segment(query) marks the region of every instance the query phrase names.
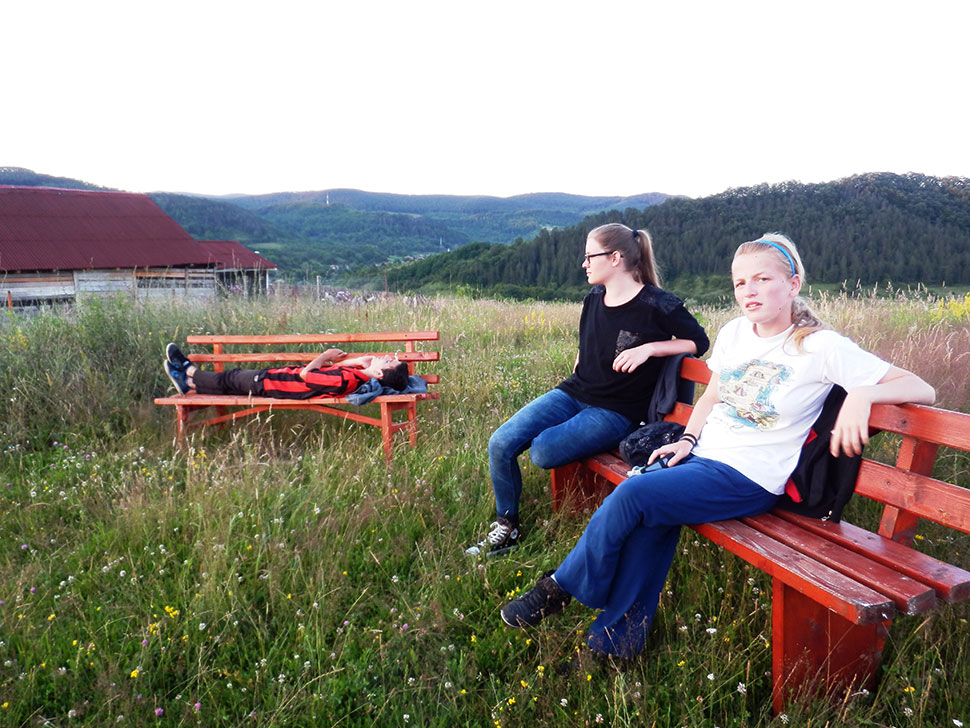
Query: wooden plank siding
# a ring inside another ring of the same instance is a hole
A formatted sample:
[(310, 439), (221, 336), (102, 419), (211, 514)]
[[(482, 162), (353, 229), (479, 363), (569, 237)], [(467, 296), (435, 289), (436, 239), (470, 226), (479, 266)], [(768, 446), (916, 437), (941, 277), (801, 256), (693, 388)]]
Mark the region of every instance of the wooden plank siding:
[(210, 268), (149, 268), (128, 270), (121, 269), (72, 271), (60, 272), (55, 271), (21, 272), (0, 274), (0, 295), (14, 306), (33, 305), (55, 302), (74, 301), (86, 295), (108, 296), (119, 294), (132, 295), (141, 300), (180, 296), (201, 299), (215, 297), (217, 289), (215, 270)]

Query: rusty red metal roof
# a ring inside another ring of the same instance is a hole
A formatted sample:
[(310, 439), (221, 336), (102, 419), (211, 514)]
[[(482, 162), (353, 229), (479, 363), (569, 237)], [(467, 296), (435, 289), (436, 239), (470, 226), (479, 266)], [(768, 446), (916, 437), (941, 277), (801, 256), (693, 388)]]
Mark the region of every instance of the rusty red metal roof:
[(210, 241), (198, 241), (206, 251), (212, 261), (217, 262), (217, 269), (278, 269), (276, 265), (259, 254), (245, 247), (237, 241)]
[(188, 266), (211, 266), (210, 256), (203, 247), (144, 194), (35, 187), (0, 186), (0, 270), (8, 271), (112, 269), (118, 268)]

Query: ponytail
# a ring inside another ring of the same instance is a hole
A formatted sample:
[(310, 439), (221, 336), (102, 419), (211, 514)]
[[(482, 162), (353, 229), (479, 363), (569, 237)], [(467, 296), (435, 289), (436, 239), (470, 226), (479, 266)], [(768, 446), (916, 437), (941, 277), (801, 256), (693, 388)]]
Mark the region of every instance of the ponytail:
[[(749, 253), (770, 251), (775, 254), (783, 271), (790, 277), (797, 274), (803, 283), (805, 279), (805, 270), (799, 254), (793, 242), (785, 235), (778, 233), (767, 233), (759, 239), (741, 244), (735, 253), (735, 257)], [(797, 351), (804, 352), (804, 340), (813, 333), (826, 328), (802, 296), (796, 296), (792, 301), (791, 316), (794, 329), (791, 336)]]
[(661, 281), (654, 254), (651, 238), (647, 230), (634, 230), (620, 223), (609, 223), (595, 228), (589, 233), (589, 237), (594, 239), (606, 250), (619, 252), (624, 261), (624, 267), (638, 282), (660, 287)]

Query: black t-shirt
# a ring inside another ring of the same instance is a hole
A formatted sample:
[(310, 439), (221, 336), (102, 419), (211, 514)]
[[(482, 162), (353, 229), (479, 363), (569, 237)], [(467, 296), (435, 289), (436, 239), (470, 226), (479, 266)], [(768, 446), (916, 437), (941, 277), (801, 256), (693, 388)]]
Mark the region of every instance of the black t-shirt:
[(702, 356), (710, 345), (705, 331), (675, 295), (647, 283), (633, 299), (619, 306), (609, 307), (604, 304), (605, 286), (592, 287), (584, 300), (580, 323), (579, 363), (576, 371), (557, 387), (582, 402), (620, 413), (636, 424), (646, 417), (649, 403), (660, 372), (662, 358), (652, 357), (631, 373), (617, 372), (612, 369), (613, 361), (620, 352), (649, 342), (664, 341), (674, 338), (693, 340), (697, 348), (696, 356)]

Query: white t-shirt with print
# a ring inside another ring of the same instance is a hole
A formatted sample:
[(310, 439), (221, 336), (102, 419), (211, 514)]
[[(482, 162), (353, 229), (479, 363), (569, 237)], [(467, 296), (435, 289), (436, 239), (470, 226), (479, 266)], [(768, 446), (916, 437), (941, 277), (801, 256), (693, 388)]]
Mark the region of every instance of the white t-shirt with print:
[(773, 337), (761, 338), (754, 331), (753, 324), (743, 316), (726, 323), (719, 332), (707, 364), (713, 375), (717, 377), (721, 402), (715, 405), (702, 430), (695, 454), (727, 464), (771, 492), (780, 495), (797, 463), (801, 448), (833, 384), (838, 384), (846, 390), (878, 383), (889, 370), (890, 364), (863, 349), (847, 338), (827, 329), (816, 332), (803, 339), (803, 352), (799, 352), (790, 338), (792, 327)]

